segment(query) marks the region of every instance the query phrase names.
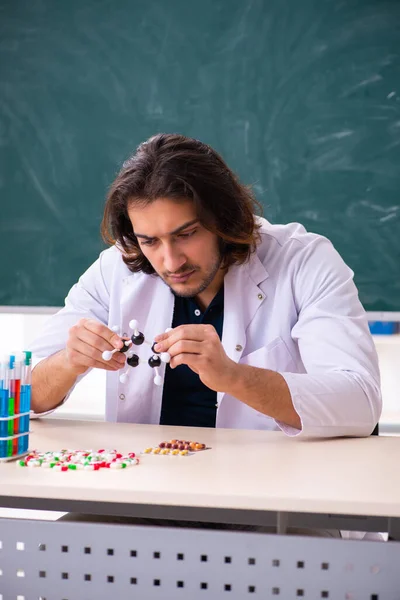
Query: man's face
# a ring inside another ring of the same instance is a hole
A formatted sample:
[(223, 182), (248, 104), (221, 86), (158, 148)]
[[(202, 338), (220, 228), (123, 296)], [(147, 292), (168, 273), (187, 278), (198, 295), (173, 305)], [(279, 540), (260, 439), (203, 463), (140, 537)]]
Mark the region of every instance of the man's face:
[(198, 220), (194, 204), (191, 200), (176, 200), (164, 198), (160, 198), (146, 205), (132, 204), (128, 210), (128, 214), (141, 249), (143, 253), (158, 274), (177, 296), (194, 297), (206, 290), (215, 279), (220, 279), (222, 273), (220, 269), (221, 259), (217, 236), (203, 227)]

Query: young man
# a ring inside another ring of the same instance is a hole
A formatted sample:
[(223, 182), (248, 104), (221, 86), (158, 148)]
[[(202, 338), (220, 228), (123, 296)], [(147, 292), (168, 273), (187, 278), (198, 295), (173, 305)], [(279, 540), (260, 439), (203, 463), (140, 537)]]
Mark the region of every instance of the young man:
[[(70, 391), (91, 367), (107, 369), (106, 419), (111, 421), (257, 429), (281, 429), (289, 435), (333, 436), (370, 434), (380, 417), (381, 404), (378, 362), (367, 321), (353, 282), (353, 274), (326, 238), (306, 232), (300, 224), (276, 225), (254, 216), (256, 201), (212, 148), (198, 141), (178, 135), (160, 134), (145, 142), (125, 164), (109, 190), (103, 221), (103, 236), (111, 245), (70, 290), (64, 309), (52, 317), (33, 349), (38, 357), (45, 357), (32, 372), (32, 407), (38, 413), (53, 409), (66, 399)], [(110, 329), (117, 325), (125, 338), (130, 336), (128, 323), (135, 318), (147, 339), (158, 341), (157, 351), (170, 353), (172, 361), (166, 368), (163, 387), (153, 385), (154, 371), (145, 365), (133, 370), (125, 384), (118, 377), (127, 357), (117, 351), (109, 362), (101, 358), (104, 351), (122, 347), (122, 338)]]

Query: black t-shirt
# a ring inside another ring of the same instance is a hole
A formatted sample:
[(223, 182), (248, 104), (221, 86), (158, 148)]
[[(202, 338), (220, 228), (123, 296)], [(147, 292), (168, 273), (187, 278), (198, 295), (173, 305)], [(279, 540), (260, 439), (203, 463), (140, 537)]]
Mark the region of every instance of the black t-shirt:
[[(187, 365), (180, 365), (173, 370), (166, 364), (160, 422), (163, 425), (209, 427), (215, 427), (216, 414), (217, 392), (210, 389), (202, 383), (198, 375), (191, 370)], [(203, 313), (193, 298), (175, 297), (172, 328), (185, 324), (213, 324), (221, 340), (222, 335), (224, 308), (224, 289), (223, 286)]]

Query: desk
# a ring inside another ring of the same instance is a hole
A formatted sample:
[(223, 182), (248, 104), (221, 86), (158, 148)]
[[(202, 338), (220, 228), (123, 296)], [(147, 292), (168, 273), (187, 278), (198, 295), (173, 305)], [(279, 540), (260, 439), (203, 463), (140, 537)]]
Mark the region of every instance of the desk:
[[(143, 455), (139, 466), (127, 470), (57, 473), (43, 469), (18, 469), (14, 463), (0, 464), (0, 506), (7, 507), (68, 511), (119, 516), (150, 517), (210, 522), (252, 524), (276, 524), (280, 533), (284, 533), (287, 525), (315, 526), (346, 529), (396, 531), (400, 518), (400, 482), (397, 476), (400, 437), (374, 437), (359, 439), (307, 440), (290, 439), (277, 432), (184, 428), (45, 419), (32, 423), (30, 447), (45, 450), (111, 447), (124, 452), (140, 450), (171, 438), (195, 439), (212, 448), (189, 457)], [(122, 578), (139, 599), (166, 598), (190, 593), (191, 598), (234, 598), (279, 596), (284, 599), (297, 596), (346, 598), (335, 594), (342, 585), (340, 593), (358, 593), (347, 598), (395, 599), (399, 597), (400, 583), (399, 569), (400, 544), (396, 542), (380, 543), (202, 529), (198, 530), (94, 523), (37, 523), (0, 520), (0, 533), (8, 542), (9, 550), (22, 535), (36, 555), (24, 564), (21, 551), (6, 555), (4, 541), (0, 553), (3, 576), (16, 556), (31, 575), (20, 577), (19, 585), (29, 581), (25, 593), (32, 589), (32, 578), (43, 587), (57, 585), (59, 599), (108, 598), (117, 591), (117, 598), (129, 597), (116, 585)], [(37, 550), (43, 537), (57, 550), (58, 575), (53, 577), (55, 557)], [(103, 548), (101, 561), (94, 566), (92, 551), (87, 557), (82, 552), (85, 547)], [(150, 562), (134, 568), (135, 574), (127, 577), (133, 559), (147, 553)], [(212, 572), (212, 553), (230, 572), (228, 584), (221, 565)], [(107, 567), (102, 561), (114, 560), (112, 580), (104, 580)], [(242, 570), (232, 569), (233, 556), (242, 562)], [(279, 571), (274, 561), (282, 566), (291, 555), (291, 566)], [(120, 557), (116, 577), (116, 556), (125, 556), (130, 566)], [(144, 579), (148, 583), (140, 591), (136, 586)], [(68, 567), (67, 571), (60, 571), (61, 558)], [(258, 572), (255, 568), (261, 561), (265, 564)], [(108, 593), (104, 588), (105, 582), (110, 585)]]

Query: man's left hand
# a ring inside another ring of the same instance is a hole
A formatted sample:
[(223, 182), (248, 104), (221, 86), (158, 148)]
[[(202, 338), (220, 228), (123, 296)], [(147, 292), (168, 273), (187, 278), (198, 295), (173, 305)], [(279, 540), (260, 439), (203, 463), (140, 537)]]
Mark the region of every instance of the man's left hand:
[(168, 352), (171, 356), (170, 367), (174, 368), (184, 363), (198, 374), (201, 380), (206, 386), (215, 391), (226, 391), (234, 375), (234, 371), (237, 366), (226, 354), (215, 328), (211, 325), (192, 324), (179, 326), (166, 333), (159, 335), (155, 338), (157, 352)]

